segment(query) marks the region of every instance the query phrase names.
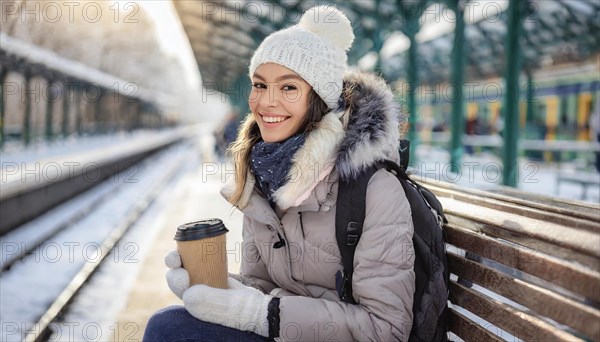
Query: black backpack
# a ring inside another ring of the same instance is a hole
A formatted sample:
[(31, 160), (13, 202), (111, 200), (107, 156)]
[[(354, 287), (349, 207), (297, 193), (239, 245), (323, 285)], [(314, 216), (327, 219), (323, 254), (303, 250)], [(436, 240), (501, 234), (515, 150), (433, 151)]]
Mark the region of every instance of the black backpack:
[(447, 223), (441, 203), (431, 192), (411, 179), (407, 174), (409, 141), (402, 139), (400, 146), (401, 166), (389, 160), (382, 161), (366, 170), (353, 182), (340, 181), (337, 200), (336, 219), (336, 237), (342, 258), (343, 272), (336, 275), (336, 288), (341, 300), (356, 305), (352, 295), (352, 280), (354, 253), (362, 232), (365, 215), (365, 202), (367, 185), (371, 177), (377, 170), (384, 168), (395, 175), (401, 183), (411, 208), (414, 227), (413, 241), (415, 252), (414, 270), (416, 277), (416, 287), (413, 306), (413, 324), (409, 341), (447, 341), (448, 313), (447, 301), (448, 297), (449, 271), (445, 250), (445, 237), (442, 227), (443, 223)]

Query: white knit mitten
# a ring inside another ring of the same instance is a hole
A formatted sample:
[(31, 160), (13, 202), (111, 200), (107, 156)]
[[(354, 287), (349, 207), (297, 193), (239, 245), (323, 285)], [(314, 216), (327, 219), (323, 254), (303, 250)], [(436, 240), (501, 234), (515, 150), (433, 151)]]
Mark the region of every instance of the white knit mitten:
[(167, 284), (171, 290), (177, 297), (182, 298), (184, 291), (190, 287), (190, 279), (189, 274), (182, 266), (180, 254), (175, 250), (171, 250), (165, 257), (165, 264), (168, 268), (166, 275)]
[(185, 307), (190, 314), (200, 320), (244, 331), (251, 331), (265, 337), (269, 337), (269, 327), (267, 318), (269, 303), (273, 297), (269, 295), (264, 294), (258, 290), (244, 285), (230, 277), (228, 280), (229, 289), (222, 289), (214, 288), (203, 285), (195, 285), (186, 290), (183, 295), (183, 299)]

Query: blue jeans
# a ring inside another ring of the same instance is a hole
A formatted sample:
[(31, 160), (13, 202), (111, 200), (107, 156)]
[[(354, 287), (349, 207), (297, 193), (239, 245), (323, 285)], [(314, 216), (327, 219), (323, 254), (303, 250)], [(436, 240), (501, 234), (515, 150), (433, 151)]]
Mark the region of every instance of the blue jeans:
[(143, 342), (166, 341), (178, 342), (183, 341), (189, 342), (194, 341), (264, 341), (267, 339), (255, 333), (242, 331), (227, 327), (202, 321), (197, 319), (188, 313), (186, 309), (182, 306), (170, 306), (155, 313), (148, 322), (143, 337)]

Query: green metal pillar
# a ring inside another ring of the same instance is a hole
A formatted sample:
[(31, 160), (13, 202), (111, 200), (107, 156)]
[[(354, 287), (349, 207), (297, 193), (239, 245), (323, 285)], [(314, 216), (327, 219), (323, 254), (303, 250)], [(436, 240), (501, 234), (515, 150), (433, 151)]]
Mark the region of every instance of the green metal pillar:
[(81, 123), (82, 115), (83, 115), (81, 107), (82, 107), (82, 103), (83, 91), (80, 84), (77, 84), (75, 88), (74, 94), (75, 110), (75, 130), (78, 136), (81, 136), (82, 133), (81, 128)]
[(518, 146), (519, 104), (519, 76), (521, 68), (521, 57), (520, 40), (523, 34), (523, 20), (525, 17), (526, 7), (529, 1), (513, 0), (509, 0), (507, 30), (506, 48), (505, 81), (505, 94), (503, 106), (503, 112), (505, 125), (504, 130), (503, 171), (503, 185), (515, 187), (517, 184), (517, 177), (518, 167), (517, 162)]
[(133, 103), (133, 99), (126, 97), (124, 102), (126, 105), (126, 117), (125, 121), (126, 129), (129, 132), (133, 131), (134, 127), (135, 109), (135, 104)]
[(1, 150), (6, 139), (5, 134), (5, 105), (4, 100), (5, 96), (4, 87), (4, 82), (7, 75), (7, 71), (4, 67), (0, 73), (0, 148)]
[(94, 117), (95, 125), (95, 130), (94, 134), (104, 133), (104, 125), (102, 115), (102, 107), (103, 89), (98, 87), (99, 94), (96, 100), (95, 107), (95, 113)]
[(250, 92), (252, 87), (251, 82), (251, 81), (248, 77), (244, 77), (240, 85), (242, 90), (243, 89), (248, 89), (244, 92), (242, 92), (243, 96), (243, 102), (242, 100), (239, 107), (240, 113), (240, 119), (241, 121), (244, 117), (245, 119), (246, 114), (250, 112), (250, 110), (248, 102)]
[(135, 99), (131, 99), (131, 107), (129, 110), (129, 115), (130, 113), (129, 119), (129, 123), (130, 131), (133, 131), (137, 129), (138, 115), (138, 105)]
[(452, 74), (453, 96), (452, 110), (451, 131), (451, 140), (450, 153), (451, 171), (455, 173), (459, 172), (463, 149), (462, 138), (464, 134), (465, 124), (463, 87), (464, 83), (465, 55), (465, 33), (464, 10), (461, 0), (452, 0), (451, 7), (455, 12), (456, 22), (452, 54)]
[(68, 128), (70, 100), (71, 100), (71, 88), (66, 84), (68, 83), (64, 83), (63, 96), (62, 101), (63, 99), (63, 111), (61, 131), (62, 136), (65, 137), (68, 135)]
[(234, 94), (230, 98), (231, 105), (235, 107), (240, 111), (240, 115), (239, 119), (242, 120), (249, 111), (248, 100), (251, 90), (251, 84), (250, 79), (247, 74), (241, 74), (233, 81)]
[(48, 87), (46, 103), (45, 127), (45, 135), (46, 141), (50, 141), (52, 138), (52, 125), (53, 117), (54, 101), (55, 91), (53, 87), (54, 83), (52, 80), (48, 80)]
[(124, 131), (126, 130), (126, 126), (125, 124), (127, 116), (127, 109), (128, 107), (126, 102), (126, 98), (123, 96), (119, 96), (118, 109), (118, 114), (115, 120), (115, 123), (116, 131)]
[(26, 70), (24, 74), (25, 81), (24, 98), (25, 96), (24, 111), (24, 115), (23, 128), (22, 135), (25, 146), (29, 145), (31, 141), (31, 105), (30, 90), (31, 74)]
[(418, 87), (417, 55), (418, 43), (416, 39), (416, 35), (419, 29), (419, 16), (413, 15), (407, 18), (407, 25), (405, 33), (408, 37), (410, 41), (410, 46), (408, 50), (408, 66), (407, 71), (408, 93), (408, 105), (409, 117), (408, 121), (409, 125), (408, 138), (411, 142), (410, 155), (410, 161), (414, 163), (416, 160), (416, 149), (418, 144), (416, 131), (417, 111), (416, 90)]
[(143, 110), (142, 106), (143, 106), (142, 102), (138, 99), (136, 99), (135, 118), (135, 126), (133, 126), (137, 129), (142, 128), (143, 122), (142, 123)]
[[(385, 78), (385, 76), (382, 69), (381, 56), (381, 50), (383, 46), (384, 42), (383, 35), (384, 34), (381, 29), (378, 27), (374, 30), (372, 38), (373, 40), (373, 47), (372, 49), (377, 55), (376, 63), (374, 67), (374, 71), (380, 75)], [(386, 82), (390, 81), (386, 79)]]

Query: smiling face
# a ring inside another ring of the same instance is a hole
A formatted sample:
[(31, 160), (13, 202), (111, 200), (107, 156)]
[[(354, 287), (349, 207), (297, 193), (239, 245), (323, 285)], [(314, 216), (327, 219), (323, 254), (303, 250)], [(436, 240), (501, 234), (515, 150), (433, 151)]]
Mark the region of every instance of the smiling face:
[(308, 95), (312, 87), (296, 73), (287, 68), (275, 63), (266, 63), (257, 67), (252, 77), (252, 89), (249, 99), (249, 106), (261, 132), (262, 139), (266, 142), (281, 142), (297, 133), (304, 123), (308, 110)]

